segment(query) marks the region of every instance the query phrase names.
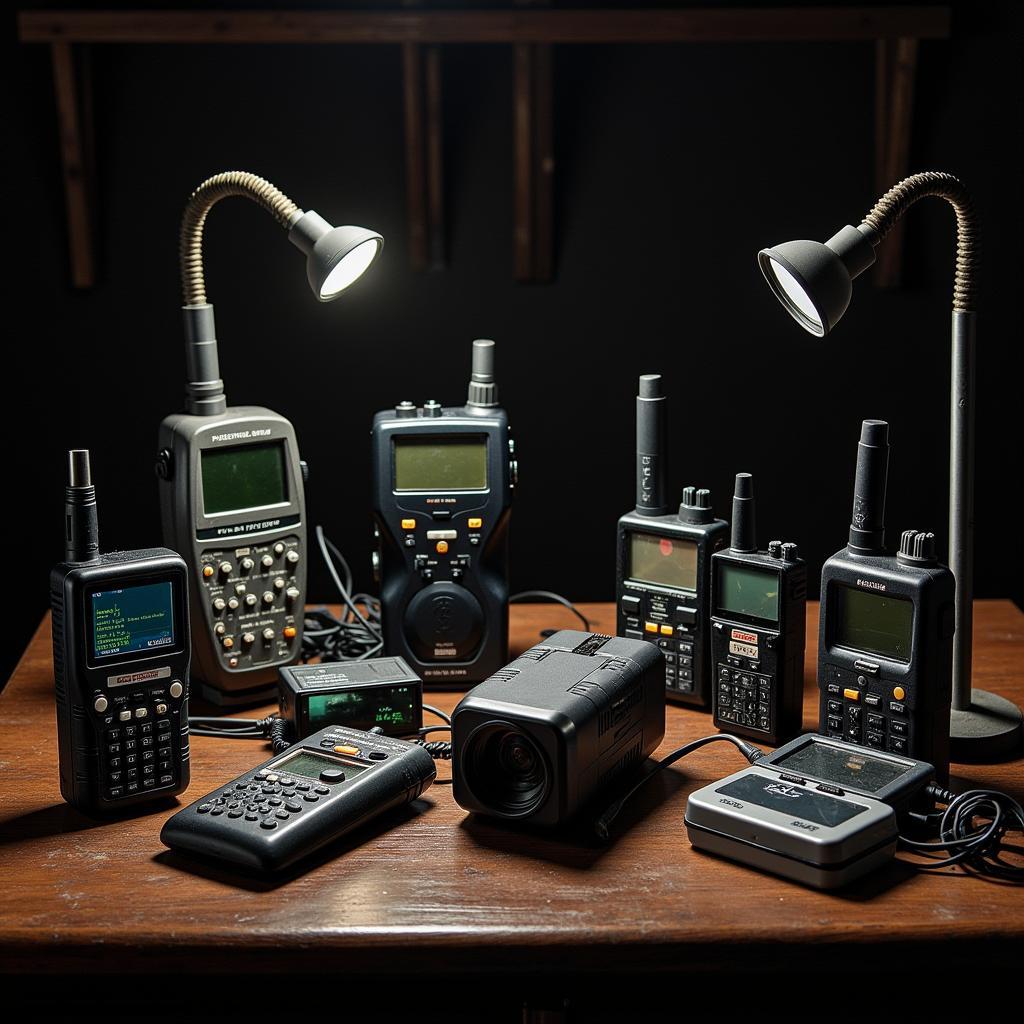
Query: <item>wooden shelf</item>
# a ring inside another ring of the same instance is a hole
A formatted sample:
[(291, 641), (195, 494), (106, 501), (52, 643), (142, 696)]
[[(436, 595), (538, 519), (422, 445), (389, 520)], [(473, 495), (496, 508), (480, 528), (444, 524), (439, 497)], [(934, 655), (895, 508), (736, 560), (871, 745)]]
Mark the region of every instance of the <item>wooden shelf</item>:
[[(519, 281), (546, 281), (554, 275), (553, 230), (552, 45), (876, 41), (876, 186), (880, 192), (908, 172), (913, 90), (919, 40), (950, 37), (950, 7), (901, 5), (864, 7), (693, 8), (672, 10), (564, 10), (512, 8), (507, 10), (283, 11), (25, 11), (18, 13), (19, 40), (51, 46), (68, 217), (72, 280), (77, 287), (90, 287), (96, 280), (95, 238), (90, 161), (92, 146), (88, 71), (84, 58), (90, 44), (292, 44), (401, 45), (403, 49), (410, 258), (415, 269), (444, 266), (440, 44), (514, 45), (514, 144), (515, 222), (513, 244), (515, 276)], [(898, 282), (902, 242), (897, 235), (885, 247), (875, 279), (883, 286)]]

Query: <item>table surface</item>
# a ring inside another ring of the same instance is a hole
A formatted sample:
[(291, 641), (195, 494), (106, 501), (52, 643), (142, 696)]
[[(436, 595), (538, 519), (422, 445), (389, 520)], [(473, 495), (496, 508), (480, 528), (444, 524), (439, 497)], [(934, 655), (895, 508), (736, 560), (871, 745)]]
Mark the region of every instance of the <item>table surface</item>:
[[(933, 957), (939, 943), (962, 964), (1009, 957), (1012, 943), (1024, 937), (1024, 902), (1018, 889), (948, 869), (936, 875), (915, 874), (896, 862), (838, 895), (821, 893), (696, 852), (688, 844), (682, 820), (687, 792), (741, 768), (744, 763), (727, 744), (712, 744), (659, 775), (624, 816), (617, 841), (601, 848), (571, 836), (516, 830), (469, 816), (453, 802), (450, 786), (434, 785), (419, 802), (342, 840), (304, 866), (274, 881), (241, 877), (214, 866), (198, 868), (162, 847), (157, 835), (173, 807), (110, 823), (87, 819), (62, 802), (59, 794), (48, 616), (42, 623), (0, 699), (0, 769), (5, 782), (0, 798), (0, 971), (286, 971), (336, 968), (340, 951), (349, 971), (386, 971), (400, 958), (422, 970), (560, 972), (736, 969), (740, 944), (748, 962), (830, 963), (863, 943), (881, 943), (903, 965)], [(1024, 702), (1024, 615), (1009, 601), (978, 601), (975, 616), (974, 684)], [(182, 800), (188, 803), (267, 758), (269, 747), (255, 741), (192, 738), (192, 783)], [(513, 653), (536, 643), (541, 627), (574, 628), (572, 616), (554, 605), (518, 605), (511, 612)], [(953, 766), (953, 788), (985, 784), (1024, 798), (1024, 758), (992, 766)], [(708, 713), (669, 705), (662, 753), (713, 731)], [(808, 607), (804, 727), (815, 728), (816, 604)], [(597, 630), (615, 631), (612, 605), (580, 605)], [(450, 711), (461, 695), (435, 692), (428, 700)], [(441, 762), (438, 779), (449, 778), (450, 765)]]

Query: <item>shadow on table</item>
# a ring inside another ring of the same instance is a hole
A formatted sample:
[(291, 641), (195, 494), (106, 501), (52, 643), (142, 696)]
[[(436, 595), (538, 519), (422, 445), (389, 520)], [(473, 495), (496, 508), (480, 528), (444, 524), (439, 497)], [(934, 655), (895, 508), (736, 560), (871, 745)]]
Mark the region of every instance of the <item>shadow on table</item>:
[(101, 817), (91, 817), (63, 802), (0, 821), (0, 848), (29, 840), (84, 831), (146, 816), (162, 809), (170, 809), (180, 806), (174, 797), (169, 797), (165, 800), (146, 802), (120, 812), (105, 814)]
[[(685, 787), (693, 785), (693, 781), (680, 772), (657, 771), (626, 804), (614, 822), (609, 839), (605, 841), (598, 838), (594, 830), (595, 819), (616, 799), (622, 796), (637, 780), (635, 773), (608, 790), (566, 825), (556, 829), (517, 823), (476, 814), (468, 814), (459, 825), (465, 835), (478, 845), (510, 855), (551, 862), (561, 866), (586, 870), (592, 867), (621, 840), (639, 826), (655, 810)], [(682, 812), (679, 824), (682, 830)]]
[(165, 850), (154, 857), (154, 861), (165, 867), (252, 892), (270, 892), (282, 887), (388, 831), (417, 818), (435, 806), (430, 798), (421, 798), (410, 803), (392, 809), (282, 870), (270, 873), (244, 868), (216, 858), (172, 850)]

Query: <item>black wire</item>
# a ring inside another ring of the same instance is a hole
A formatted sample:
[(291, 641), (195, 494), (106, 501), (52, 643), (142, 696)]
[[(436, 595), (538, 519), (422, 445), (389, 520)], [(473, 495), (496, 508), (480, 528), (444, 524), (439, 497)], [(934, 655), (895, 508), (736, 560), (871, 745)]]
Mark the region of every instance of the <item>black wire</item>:
[(931, 863), (905, 862), (922, 871), (938, 870), (959, 864), (965, 871), (1019, 885), (1024, 884), (1024, 864), (1009, 864), (1001, 858), (1008, 848), (1004, 841), (1008, 832), (1024, 832), (1024, 810), (1016, 800), (1007, 794), (988, 790), (969, 790), (959, 795), (933, 785), (928, 791), (938, 802), (947, 805), (942, 813), (925, 816), (931, 824), (938, 818), (937, 841), (919, 841), (900, 834), (899, 844), (914, 854), (930, 859)]
[(581, 622), (586, 631), (591, 631), (590, 622), (582, 612), (566, 598), (554, 592), (542, 590), (530, 590), (515, 594), (509, 597), (509, 603), (515, 603), (532, 599), (546, 600), (561, 604), (575, 615)]
[(621, 811), (624, 805), (656, 774), (701, 747), (716, 741), (726, 741), (736, 746), (751, 764), (755, 763), (764, 756), (764, 752), (743, 740), (730, 734), (720, 733), (695, 740), (680, 747), (663, 758), (646, 774), (636, 782), (626, 794), (612, 803), (594, 823), (594, 831), (600, 839), (607, 841), (610, 837), (610, 827)]

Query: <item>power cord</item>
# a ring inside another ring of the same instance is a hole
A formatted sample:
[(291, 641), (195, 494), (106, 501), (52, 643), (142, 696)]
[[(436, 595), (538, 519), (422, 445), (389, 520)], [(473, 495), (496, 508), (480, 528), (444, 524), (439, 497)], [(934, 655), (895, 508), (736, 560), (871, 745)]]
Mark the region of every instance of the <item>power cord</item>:
[(1016, 800), (1007, 794), (991, 790), (970, 790), (958, 795), (933, 783), (925, 791), (934, 801), (945, 806), (946, 810), (911, 816), (933, 827), (937, 825), (938, 839), (934, 841), (922, 841), (899, 835), (900, 846), (924, 858), (931, 858), (930, 862), (905, 862), (922, 871), (938, 870), (958, 864), (967, 872), (1017, 884), (1024, 884), (1024, 864), (1014, 865), (1001, 858), (1006, 849), (1024, 854), (1024, 848), (1003, 843), (1008, 832), (1024, 832), (1024, 810)]
[(560, 604), (574, 614), (581, 622), (587, 632), (591, 631), (590, 623), (586, 616), (565, 597), (554, 592), (543, 590), (530, 590), (517, 593), (509, 597), (509, 604), (530, 600), (543, 600)]
[(699, 748), (716, 741), (726, 741), (737, 747), (751, 765), (766, 755), (760, 749), (733, 735), (725, 733), (720, 733), (695, 740), (680, 747), (663, 758), (624, 795), (609, 805), (603, 813), (594, 823), (594, 832), (603, 841), (609, 841), (611, 834), (611, 826), (627, 802), (656, 774)]

